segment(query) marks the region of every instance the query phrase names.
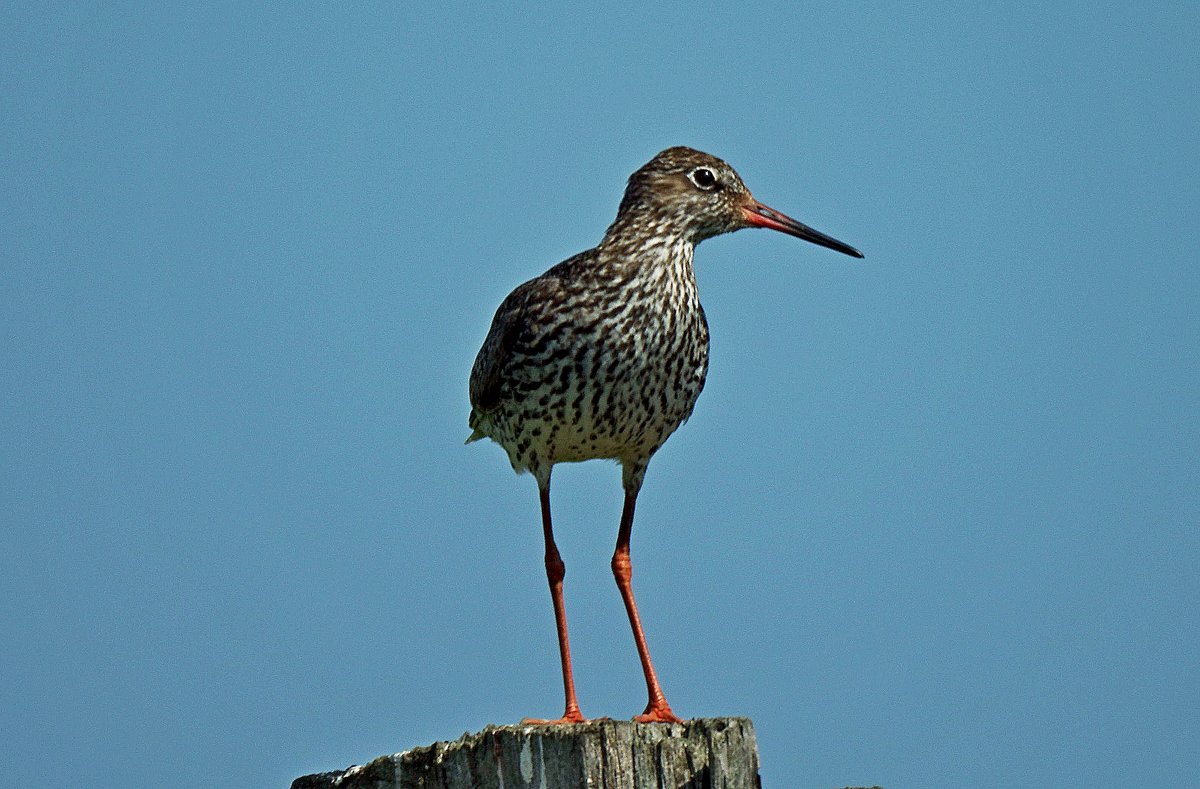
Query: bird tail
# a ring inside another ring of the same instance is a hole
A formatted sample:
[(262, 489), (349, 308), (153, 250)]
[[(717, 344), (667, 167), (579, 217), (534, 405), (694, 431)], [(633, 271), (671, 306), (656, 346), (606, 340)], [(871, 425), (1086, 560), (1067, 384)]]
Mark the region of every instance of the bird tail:
[(483, 429), (483, 421), (477, 411), (473, 409), (468, 421), (469, 427), (471, 427), (473, 432), (464, 443), (469, 444), (475, 441), (488, 437), (487, 433)]

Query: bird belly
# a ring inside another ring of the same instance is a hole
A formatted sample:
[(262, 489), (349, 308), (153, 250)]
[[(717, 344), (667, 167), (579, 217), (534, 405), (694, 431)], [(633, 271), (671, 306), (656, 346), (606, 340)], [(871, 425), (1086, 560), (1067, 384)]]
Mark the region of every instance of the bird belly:
[(542, 475), (555, 463), (607, 458), (643, 465), (691, 414), (705, 382), (708, 356), (708, 332), (702, 311), (692, 293), (682, 303), (693, 308), (680, 310), (675, 302), (648, 305), (631, 299), (608, 311), (606, 321), (582, 321), (554, 326), (525, 345), (519, 345), (506, 369), (503, 388), (495, 408), (472, 413), (473, 436), (488, 436), (504, 447), (515, 470)]
[(529, 451), (547, 463), (576, 462), (598, 458), (636, 461), (648, 459), (691, 414), (702, 389), (707, 366), (706, 354), (690, 354), (677, 358), (613, 358), (602, 355), (592, 364), (550, 378), (567, 383), (560, 391), (538, 397), (533, 408), (525, 408), (519, 431), (527, 439), (516, 444), (527, 444)]

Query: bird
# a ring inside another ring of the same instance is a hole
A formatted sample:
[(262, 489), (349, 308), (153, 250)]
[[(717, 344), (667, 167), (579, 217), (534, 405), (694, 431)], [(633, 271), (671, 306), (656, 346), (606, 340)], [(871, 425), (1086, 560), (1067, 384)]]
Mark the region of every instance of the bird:
[(756, 201), (735, 170), (719, 157), (679, 145), (663, 150), (630, 176), (614, 220), (597, 246), (573, 256), (515, 288), (499, 305), (469, 376), (471, 442), (488, 438), (503, 447), (515, 472), (530, 472), (537, 482), (545, 549), (544, 562), (555, 618), (565, 700), (564, 714), (558, 719), (524, 719), (529, 724), (585, 723), (575, 692), (563, 591), (565, 566), (554, 540), (550, 503), (551, 473), (555, 464), (599, 459), (615, 460), (621, 465), (624, 497), (611, 568), (625, 607), (646, 684), (648, 703), (635, 722), (683, 723), (666, 700), (652, 662), (632, 588), (631, 535), (637, 498), (651, 458), (690, 416), (706, 381), (709, 358), (709, 328), (699, 297), (693, 265), (694, 246), (705, 239), (746, 228), (769, 228), (859, 259), (862, 252)]

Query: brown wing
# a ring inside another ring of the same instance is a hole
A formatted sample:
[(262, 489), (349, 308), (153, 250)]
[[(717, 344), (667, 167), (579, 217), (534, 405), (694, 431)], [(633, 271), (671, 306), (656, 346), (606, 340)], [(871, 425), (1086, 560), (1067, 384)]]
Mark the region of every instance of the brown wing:
[(567, 283), (587, 275), (588, 268), (596, 262), (595, 250), (588, 250), (558, 264), (542, 275), (519, 286), (506, 297), (496, 312), (486, 339), (476, 358), (470, 378), (470, 400), (475, 411), (488, 412), (499, 405), (512, 378), (513, 365), (537, 350), (539, 343), (545, 341), (549, 330), (565, 323), (561, 308), (568, 290)]
[(503, 301), (495, 314), (488, 334), (475, 360), (470, 378), (469, 390), (472, 407), (480, 411), (490, 411), (499, 404), (507, 370), (517, 341), (527, 324), (527, 301), (535, 281), (529, 281), (518, 287)]

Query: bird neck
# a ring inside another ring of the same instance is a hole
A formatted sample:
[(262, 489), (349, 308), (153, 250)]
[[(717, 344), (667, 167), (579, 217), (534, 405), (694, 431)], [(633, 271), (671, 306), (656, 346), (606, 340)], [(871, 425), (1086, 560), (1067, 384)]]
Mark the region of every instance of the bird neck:
[(694, 292), (696, 286), (693, 265), (695, 241), (666, 222), (629, 221), (624, 217), (619, 217), (609, 229), (596, 251), (603, 266), (631, 285), (641, 283), (640, 287), (648, 283), (655, 289), (666, 287), (671, 291), (680, 290)]
[(701, 240), (690, 223), (686, 214), (680, 217), (673, 217), (665, 213), (638, 206), (623, 207), (607, 230), (601, 245), (620, 245), (629, 246), (662, 241), (672, 246), (682, 242), (693, 246)]
[(689, 227), (673, 221), (670, 217), (649, 212), (621, 211), (610, 226), (598, 247), (601, 251), (628, 256), (632, 259), (652, 257), (685, 257), (690, 264), (697, 239)]

